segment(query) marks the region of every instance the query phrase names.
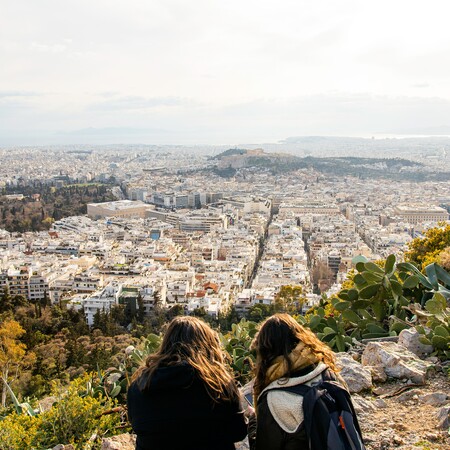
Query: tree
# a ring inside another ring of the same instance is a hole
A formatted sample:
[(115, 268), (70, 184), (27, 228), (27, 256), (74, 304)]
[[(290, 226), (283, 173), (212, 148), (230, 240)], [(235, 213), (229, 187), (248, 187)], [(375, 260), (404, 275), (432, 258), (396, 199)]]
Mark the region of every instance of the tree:
[(0, 313), (12, 310), (13, 308), (12, 295), (11, 297), (10, 292), (8, 286), (4, 286), (2, 296), (0, 300)]
[(313, 268), (311, 274), (311, 278), (313, 283), (314, 289), (316, 293), (320, 293), (320, 286), (325, 290), (329, 288), (332, 284), (334, 279), (334, 274), (330, 268), (326, 264), (322, 262), (318, 262)]
[(280, 291), (276, 294), (275, 299), (275, 306), (276, 310), (281, 311), (286, 311), (290, 312), (299, 311), (305, 302), (306, 300), (302, 295), (303, 291), (302, 286), (296, 285), (294, 286), (290, 285), (281, 286)]
[(404, 254), (407, 260), (417, 264), (420, 270), (422, 269), (432, 262), (440, 263), (440, 254), (445, 252), (448, 247), (450, 247), (450, 224), (447, 225), (428, 229), (423, 238), (417, 238), (413, 240), (408, 244), (409, 250)]
[(17, 375), (19, 369), (28, 364), (25, 358), (26, 352), (26, 348), (25, 344), (21, 343), (19, 339), (25, 332), (18, 322), (11, 319), (7, 319), (0, 326), (0, 370), (3, 383), (2, 390), (2, 406), (5, 407), (6, 403), (6, 394), (7, 392), (5, 383), (10, 383), (12, 376), (10, 375)]
[(145, 315), (145, 308), (143, 298), (140, 292), (138, 293), (137, 302), (138, 309), (137, 314), (137, 321), (141, 324), (143, 323)]

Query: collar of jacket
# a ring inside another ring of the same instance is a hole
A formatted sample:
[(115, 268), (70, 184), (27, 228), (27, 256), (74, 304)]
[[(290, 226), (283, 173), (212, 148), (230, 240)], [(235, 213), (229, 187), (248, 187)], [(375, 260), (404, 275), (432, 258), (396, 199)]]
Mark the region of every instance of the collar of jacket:
[(268, 390), (293, 386), (307, 383), (315, 378), (329, 367), (321, 361), (311, 372), (302, 376), (289, 378), (280, 378), (275, 380), (265, 387), (261, 393), (258, 397), (258, 400), (264, 392)]

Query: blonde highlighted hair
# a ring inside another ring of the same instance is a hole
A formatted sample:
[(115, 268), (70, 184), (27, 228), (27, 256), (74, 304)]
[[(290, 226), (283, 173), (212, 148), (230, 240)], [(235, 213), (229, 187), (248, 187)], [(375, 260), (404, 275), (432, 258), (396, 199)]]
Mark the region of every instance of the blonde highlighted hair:
[(294, 368), (294, 363), (292, 360), (292, 351), (302, 342), (301, 358), (305, 360), (305, 363), (323, 362), (333, 371), (337, 373), (339, 370), (336, 366), (334, 353), (327, 345), (320, 341), (312, 331), (300, 325), (294, 318), (287, 314), (275, 314), (267, 319), (263, 322), (258, 333), (253, 341), (252, 346), (256, 350), (257, 356), (256, 364), (254, 369), (255, 375), (254, 392), (257, 397), (267, 385), (269, 383), (267, 375), (269, 370), (276, 360), (283, 359), (286, 370), (282, 377), (289, 378)]

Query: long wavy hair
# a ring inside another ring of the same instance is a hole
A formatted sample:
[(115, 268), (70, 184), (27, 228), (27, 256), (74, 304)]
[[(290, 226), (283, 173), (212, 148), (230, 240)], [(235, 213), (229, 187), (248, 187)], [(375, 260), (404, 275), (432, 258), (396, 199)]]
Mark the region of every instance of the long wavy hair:
[(335, 372), (339, 371), (335, 364), (335, 359), (333, 351), (325, 344), (318, 339), (313, 332), (300, 325), (294, 318), (287, 314), (280, 313), (272, 316), (265, 320), (262, 324), (259, 331), (255, 337), (252, 346), (256, 350), (257, 356), (254, 372), (255, 376), (254, 389), (256, 398), (269, 383), (267, 380), (267, 372), (277, 358), (281, 356), (284, 360), (287, 370), (282, 378), (288, 378), (292, 375), (293, 363), (289, 356), (299, 343), (301, 342), (305, 345), (306, 357), (310, 356), (312, 360), (320, 361), (326, 364), (329, 368)]
[(189, 364), (204, 383), (209, 397), (214, 401), (238, 399), (239, 395), (234, 379), (227, 367), (225, 355), (220, 342), (218, 334), (204, 322), (197, 318), (188, 316), (178, 316), (171, 321), (166, 331), (160, 347), (155, 353), (148, 356), (144, 365), (135, 372), (132, 381), (137, 383), (139, 390), (146, 390), (150, 385), (152, 377), (158, 368), (178, 365), (184, 363)]

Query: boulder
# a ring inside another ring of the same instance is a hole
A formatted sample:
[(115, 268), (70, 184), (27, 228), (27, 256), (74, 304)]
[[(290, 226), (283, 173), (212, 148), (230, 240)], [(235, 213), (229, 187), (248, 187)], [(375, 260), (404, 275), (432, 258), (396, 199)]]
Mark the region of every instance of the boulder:
[(405, 329), (400, 332), (399, 337), (398, 344), (403, 346), (416, 355), (420, 357), (427, 355), (433, 352), (433, 346), (429, 345), (422, 344), (419, 340), (421, 334), (414, 328), (409, 329)]
[(408, 350), (403, 346), (393, 342), (369, 342), (363, 353), (361, 361), (363, 366), (373, 366), (382, 369), (388, 377), (400, 379), (407, 379), (415, 383), (424, 385), (429, 365), (420, 359), (413, 353)]
[(345, 381), (347, 383), (350, 393), (358, 393), (362, 391), (373, 388), (371, 372), (346, 353), (338, 353), (336, 356), (336, 366), (342, 370), (339, 373)]
[(136, 439), (135, 435), (132, 435), (127, 433), (107, 438), (103, 438), (102, 441), (101, 450), (135, 450), (136, 444)]

